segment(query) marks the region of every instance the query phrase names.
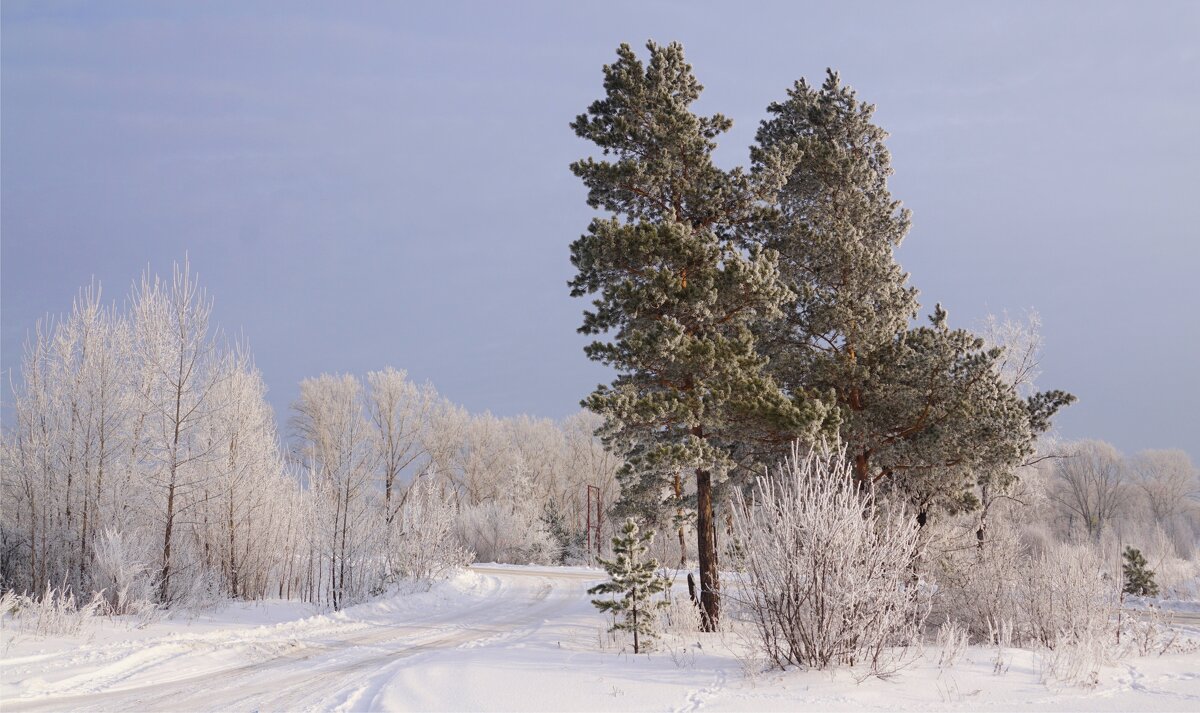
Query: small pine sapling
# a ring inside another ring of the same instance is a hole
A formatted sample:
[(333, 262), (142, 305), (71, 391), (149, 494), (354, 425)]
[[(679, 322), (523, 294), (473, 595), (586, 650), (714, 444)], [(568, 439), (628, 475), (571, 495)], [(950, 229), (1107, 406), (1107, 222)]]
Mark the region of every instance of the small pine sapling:
[(652, 530), (642, 534), (633, 518), (629, 518), (623, 527), (621, 535), (612, 539), (615, 558), (611, 560), (599, 559), (600, 563), (610, 577), (609, 581), (589, 589), (587, 594), (621, 594), (621, 598), (597, 599), (592, 602), (601, 612), (612, 612), (617, 619), (610, 631), (624, 630), (633, 632), (634, 654), (641, 653), (641, 637), (655, 637), (653, 626), (655, 618), (652, 614), (653, 609), (666, 605), (666, 601), (650, 602), (651, 597), (666, 590), (669, 582), (655, 572), (659, 566), (656, 559), (643, 559), (655, 534)]
[(1159, 592), (1158, 586), (1154, 580), (1154, 571), (1148, 569), (1145, 557), (1138, 549), (1127, 546), (1123, 554), (1124, 563), (1122, 567), (1124, 578), (1123, 593), (1141, 596), (1157, 596)]

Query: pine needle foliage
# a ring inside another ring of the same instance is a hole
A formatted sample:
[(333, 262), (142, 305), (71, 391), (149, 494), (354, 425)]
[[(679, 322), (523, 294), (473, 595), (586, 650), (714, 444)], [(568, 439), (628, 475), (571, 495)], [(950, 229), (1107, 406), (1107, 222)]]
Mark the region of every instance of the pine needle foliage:
[(799, 156), (788, 146), (761, 148), (753, 171), (721, 169), (712, 159), (717, 140), (733, 123), (721, 114), (699, 115), (692, 108), (702, 89), (677, 42), (663, 46), (650, 41), (646, 63), (625, 43), (617, 49), (617, 61), (604, 67), (604, 94), (571, 124), (577, 136), (592, 143), (600, 154), (574, 162), (570, 170), (585, 183), (588, 205), (603, 212), (571, 246), (571, 260), (578, 273), (569, 283), (573, 297), (594, 297), (579, 332), (597, 337), (584, 352), (617, 373), (613, 383), (598, 387), (582, 404), (605, 419), (599, 434), (607, 447), (623, 458), (621, 514), (656, 520), (680, 503), (668, 496), (676, 474), (694, 472), (697, 549), (706, 629), (717, 626), (720, 605), (713, 504), (716, 490), (735, 469), (747, 470), (744, 450), (782, 447), (798, 438), (809, 438), (835, 427), (834, 412), (803, 387), (786, 391), (766, 372), (768, 358), (758, 351), (753, 325), (778, 318), (793, 295), (780, 279), (777, 252), (736, 240), (740, 230), (774, 219), (770, 202), (784, 185)]
[(1036, 437), (1048, 429), (1053, 414), (1075, 398), (1055, 389), (1023, 398), (1001, 373), (1002, 349), (988, 346), (977, 334), (948, 326), (947, 311), (937, 304), (925, 325), (913, 324), (920, 310), (918, 294), (893, 254), (909, 232), (912, 216), (889, 191), (888, 181), (893, 171), (885, 131), (874, 122), (874, 106), (861, 100), (831, 69), (819, 87), (800, 80), (788, 91), (786, 100), (771, 104), (751, 153), (758, 159), (782, 150), (800, 155), (775, 198), (776, 218), (747, 233), (749, 241), (776, 254), (780, 278), (795, 297), (783, 310), (783, 319), (765, 318), (757, 329), (757, 347), (768, 360), (768, 372), (786, 392), (834, 393), (840, 420), (839, 435), (855, 465), (854, 477), (864, 488), (876, 484), (884, 493), (898, 493), (913, 506), (922, 521), (927, 512), (970, 510), (979, 506), (978, 489), (1007, 484), (1032, 453)]
[(610, 577), (609, 581), (589, 589), (588, 594), (613, 594), (622, 596), (608, 599), (596, 599), (591, 602), (602, 612), (614, 614), (615, 621), (610, 631), (632, 631), (635, 655), (643, 648), (641, 639), (655, 637), (653, 610), (666, 605), (666, 600), (652, 602), (651, 597), (666, 590), (669, 582), (656, 572), (659, 566), (656, 559), (644, 559), (655, 534), (652, 530), (641, 534), (634, 518), (628, 518), (620, 535), (612, 540), (615, 557), (611, 560), (599, 559), (600, 563)]
[(1157, 596), (1160, 590), (1154, 579), (1155, 572), (1149, 569), (1146, 558), (1138, 549), (1127, 546), (1122, 554), (1124, 561), (1122, 567), (1124, 579), (1123, 591), (1127, 594), (1142, 596)]

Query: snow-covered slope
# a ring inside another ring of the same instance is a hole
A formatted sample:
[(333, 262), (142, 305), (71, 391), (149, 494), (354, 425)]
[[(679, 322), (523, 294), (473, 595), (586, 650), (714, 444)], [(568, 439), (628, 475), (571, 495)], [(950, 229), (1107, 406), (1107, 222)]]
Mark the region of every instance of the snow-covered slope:
[(860, 684), (846, 673), (774, 672), (748, 677), (736, 653), (743, 648), (735, 635), (672, 637), (659, 652), (638, 657), (600, 646), (603, 621), (590, 605), (585, 590), (602, 576), (597, 570), (478, 565), (429, 592), (389, 598), (330, 615), (304, 616), (303, 608), (289, 603), (233, 608), (191, 621), (166, 621), (133, 632), (118, 623), (93, 631), (87, 641), (23, 639), (4, 632), (0, 699), (6, 712), (52, 710), (687, 710), (924, 710), (928, 709), (1061, 710), (1200, 710), (1200, 658), (1193, 654), (1138, 659), (1107, 670), (1099, 687), (1051, 689), (1039, 683), (1033, 653), (1013, 650), (1007, 674), (993, 674), (994, 651), (970, 648), (956, 666), (939, 670), (934, 653), (887, 681), (869, 680)]

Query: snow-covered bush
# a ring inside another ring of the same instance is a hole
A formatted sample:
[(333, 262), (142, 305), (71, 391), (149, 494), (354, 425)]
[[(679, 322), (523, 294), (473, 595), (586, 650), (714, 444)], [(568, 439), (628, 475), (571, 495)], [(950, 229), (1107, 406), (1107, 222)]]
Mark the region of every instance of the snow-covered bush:
[(93, 573), (95, 586), (102, 591), (109, 607), (114, 614), (127, 614), (139, 612), (147, 606), (152, 606), (153, 586), (151, 579), (151, 567), (147, 565), (146, 554), (133, 537), (113, 528), (106, 528), (93, 545), (94, 569)]
[(1018, 582), (1021, 635), (1025, 641), (1052, 649), (1065, 645), (1070, 646), (1093, 640), (1115, 640), (1115, 624), (1119, 603), (1119, 577), (1112, 571), (1115, 563), (1107, 563), (1094, 545), (1084, 544), (1062, 544), (1052, 547), (1039, 556), (1029, 557), (1015, 573)]
[(97, 616), (107, 612), (107, 605), (101, 592), (94, 593), (86, 602), (79, 603), (69, 590), (48, 587), (38, 599), (10, 591), (0, 594), (0, 618), (6, 628), (39, 636), (73, 636), (82, 632)]
[(1038, 650), (1039, 672), (1042, 682), (1092, 685), (1098, 680), (1100, 667), (1124, 655), (1169, 648), (1171, 636), (1157, 621), (1120, 616), (1122, 577), (1115, 537), (1101, 536), (1100, 541), (1062, 542), (1040, 539), (1034, 548), (1008, 520), (996, 519), (990, 524), (988, 541), (949, 543), (932, 573), (937, 582), (936, 605), (938, 613), (959, 618), (976, 636), (997, 647), (996, 672), (1007, 668), (1002, 651), (1012, 644)]
[(476, 561), (521, 564), (552, 564), (560, 560), (560, 551), (550, 530), (543, 518), (527, 469), (519, 464), (511, 469), (507, 491), (504, 496), (462, 508), (459, 513), (458, 526), (459, 539), (464, 548), (474, 552)]
[(1119, 599), (1120, 577), (1114, 570), (1115, 563), (1107, 562), (1093, 543), (1055, 545), (1040, 555), (1028, 557), (1018, 571), (1019, 611), (1022, 617), (1018, 622), (1023, 642), (1039, 651), (1039, 674), (1042, 682), (1093, 685), (1098, 681), (1100, 668), (1118, 656), (1116, 633)]
[(1058, 646), (1052, 649), (1043, 647), (1038, 649), (1037, 670), (1039, 680), (1046, 684), (1069, 684), (1087, 686), (1095, 686), (1099, 681), (1099, 674), (1102, 667), (1111, 660), (1114, 652), (1112, 641), (1097, 637), (1090, 632), (1085, 631), (1078, 635), (1060, 641)]
[(470, 563), (474, 555), (460, 545), (454, 531), (455, 509), (445, 490), (433, 482), (426, 480), (415, 483), (408, 492), (398, 514), (398, 530), (395, 543), (389, 555), (391, 559), (391, 572), (426, 587), (449, 572)]
[(733, 518), (739, 564), (747, 579), (741, 602), (756, 630), (759, 648), (780, 668), (792, 663), (819, 670), (842, 665), (862, 666), (868, 675), (888, 675), (904, 663), (908, 646), (917, 642), (929, 610), (928, 590), (914, 581), (912, 565), (920, 550), (919, 534), (912, 518), (901, 512), (885, 512), (871, 494), (858, 492), (843, 450), (821, 446), (801, 455), (797, 450), (774, 477), (759, 478), (750, 496), (735, 495)]
[(1000, 675), (1007, 673), (1011, 665), (1011, 657), (1007, 650), (1012, 647), (1014, 627), (1012, 619), (1002, 619), (989, 629), (987, 640), (994, 646), (993, 667), (993, 674)]
[(936, 644), (940, 651), (938, 659), (938, 667), (944, 669), (955, 665), (970, 643), (970, 637), (965, 625), (952, 619), (947, 619), (938, 629)]
[(1180, 637), (1180, 632), (1172, 626), (1173, 614), (1165, 611), (1160, 607), (1151, 605), (1143, 610), (1123, 616), (1121, 622), (1121, 640), (1124, 653), (1141, 656), (1160, 655), (1176, 650), (1195, 650), (1195, 644), (1188, 639)]
[(941, 616), (962, 622), (976, 639), (997, 643), (992, 637), (999, 631), (1001, 622), (1020, 620), (1020, 598), (1017, 574), (1029, 556), (1018, 532), (1005, 520), (997, 519), (991, 523), (986, 541), (978, 543), (970, 532), (942, 543), (943, 552), (933, 560), (930, 576), (936, 581), (935, 611)]
[(488, 501), (460, 510), (457, 528), (459, 539), (463, 547), (474, 552), (476, 561), (521, 564), (553, 564), (558, 558), (559, 554), (552, 537), (540, 520), (505, 502)]
[(701, 612), (696, 602), (685, 594), (672, 594), (662, 608), (658, 610), (659, 622), (658, 629), (664, 633), (690, 637), (694, 637), (696, 632), (701, 631), (702, 619)]
[(188, 576), (176, 578), (176, 583), (172, 589), (172, 597), (168, 604), (172, 610), (191, 612), (198, 612), (218, 607), (225, 599), (225, 595), (222, 591), (220, 573), (204, 568), (198, 563), (188, 562), (187, 566), (181, 567), (179, 571)]

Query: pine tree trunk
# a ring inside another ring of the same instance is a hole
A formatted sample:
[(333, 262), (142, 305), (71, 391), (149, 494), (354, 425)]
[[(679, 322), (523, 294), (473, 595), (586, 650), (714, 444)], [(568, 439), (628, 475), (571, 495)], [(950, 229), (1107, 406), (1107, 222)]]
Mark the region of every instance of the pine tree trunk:
[(636, 654), (640, 653), (639, 646), (639, 636), (638, 613), (636, 602), (632, 609), (633, 628), (634, 646), (634, 653)]
[[(676, 513), (679, 522), (678, 533), (678, 537), (680, 548), (680, 554), (679, 567), (682, 569), (687, 567), (687, 555), (684, 522), (684, 512), (682, 507), (678, 507)], [(681, 476), (679, 472), (676, 472), (674, 478), (674, 491), (677, 502), (682, 502), (683, 489)]]
[(701, 591), (702, 631), (716, 631), (720, 615), (720, 605), (719, 574), (717, 568), (713, 510), (711, 473), (704, 469), (697, 469), (697, 520), (698, 554)]

